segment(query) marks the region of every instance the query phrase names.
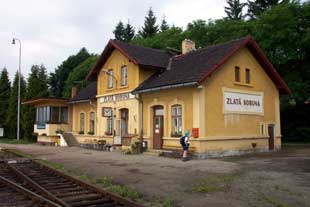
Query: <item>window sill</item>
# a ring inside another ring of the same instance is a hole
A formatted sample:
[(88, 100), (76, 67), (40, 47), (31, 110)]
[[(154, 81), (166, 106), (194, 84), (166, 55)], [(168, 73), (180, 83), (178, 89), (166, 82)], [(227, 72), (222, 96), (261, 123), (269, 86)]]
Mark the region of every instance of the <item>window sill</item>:
[(253, 85), (252, 84), (248, 84), (239, 82), (234, 82), (235, 85), (249, 87), (253, 87)]
[(107, 91), (113, 91), (115, 89), (113, 88), (107, 88)]
[(122, 89), (130, 87), (127, 85), (123, 86), (118, 87), (118, 89)]

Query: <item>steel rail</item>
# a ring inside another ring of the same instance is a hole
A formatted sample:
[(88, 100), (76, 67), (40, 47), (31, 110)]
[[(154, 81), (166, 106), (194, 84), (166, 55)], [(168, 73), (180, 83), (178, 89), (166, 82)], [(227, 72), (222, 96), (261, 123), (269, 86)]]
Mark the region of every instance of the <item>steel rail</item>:
[[(103, 198), (105, 198), (109, 199), (115, 203), (116, 206), (121, 205), (131, 207), (144, 207), (143, 205), (139, 204), (136, 202), (126, 198), (120, 196), (120, 195), (110, 192), (86, 182), (74, 177), (72, 177), (61, 172), (55, 169), (51, 168), (45, 164), (33, 159), (29, 159), (30, 163), (32, 162), (33, 163), (42, 169), (46, 170), (46, 172), (48, 172), (61, 178), (67, 179), (67, 180), (72, 182), (83, 188), (84, 190), (88, 190), (103, 196)], [(16, 172), (18, 172), (19, 176), (23, 177), (31, 183), (32, 183), (33, 187), (40, 189), (41, 192), (45, 193), (45, 195), (51, 194), (48, 190), (44, 188), (38, 183), (34, 181), (29, 176), (25, 174), (20, 170), (15, 167), (11, 166), (15, 164), (8, 164), (10, 168)], [(66, 206), (64, 201), (62, 199), (57, 197), (52, 194), (52, 196), (49, 195), (49, 200), (50, 199), (57, 203), (63, 205), (61, 206)], [(8, 149), (5, 150), (9, 152), (10, 153), (17, 154), (19, 157), (20, 155)], [(67, 206), (72, 206), (69, 204), (67, 204)], [(60, 201), (63, 201), (61, 204)]]
[(43, 207), (61, 207), (61, 206), (45, 198), (44, 197), (33, 192), (12, 181), (9, 180), (2, 176), (0, 176), (0, 183), (1, 183), (7, 186), (12, 189), (13, 189), (29, 198), (29, 199), (33, 200)]
[(31, 179), (22, 172), (16, 168), (11, 164), (5, 163), (6, 166), (11, 170), (18, 176), (22, 179), (27, 182), (28, 186), (29, 185), (36, 190), (41, 194), (45, 196), (50, 200), (54, 202), (59, 204), (64, 207), (70, 207), (70, 205), (69, 205), (62, 200), (58, 198), (52, 194), (48, 191), (33, 180)]

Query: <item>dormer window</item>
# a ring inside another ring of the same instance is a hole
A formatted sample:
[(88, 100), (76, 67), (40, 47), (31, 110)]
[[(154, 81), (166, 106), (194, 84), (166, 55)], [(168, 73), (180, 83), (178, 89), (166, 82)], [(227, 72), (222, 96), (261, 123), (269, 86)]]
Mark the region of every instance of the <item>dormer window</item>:
[(235, 69), (235, 82), (240, 82), (240, 68), (236, 66)]
[(127, 66), (122, 66), (121, 71), (121, 86), (127, 86)]

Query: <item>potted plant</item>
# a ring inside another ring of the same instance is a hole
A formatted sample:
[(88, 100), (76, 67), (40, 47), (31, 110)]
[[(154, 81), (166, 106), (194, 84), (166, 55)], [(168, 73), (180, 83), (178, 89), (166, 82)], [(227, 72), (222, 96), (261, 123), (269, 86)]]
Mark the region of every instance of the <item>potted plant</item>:
[(79, 131), (78, 134), (82, 135), (83, 133), (84, 135), (84, 131)]

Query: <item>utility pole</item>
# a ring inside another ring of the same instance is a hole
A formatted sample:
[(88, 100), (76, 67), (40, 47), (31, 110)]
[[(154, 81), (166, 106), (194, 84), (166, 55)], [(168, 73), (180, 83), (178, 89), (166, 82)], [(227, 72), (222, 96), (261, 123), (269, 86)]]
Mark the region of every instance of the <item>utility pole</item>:
[(21, 97), (21, 93), (20, 95), (21, 91), (21, 41), (19, 39), (15, 38), (13, 38), (12, 43), (12, 44), (16, 44), (16, 41), (20, 42), (19, 43), (19, 62), (18, 79), (18, 99), (17, 116), (17, 140), (21, 139), (20, 138), (20, 111)]

